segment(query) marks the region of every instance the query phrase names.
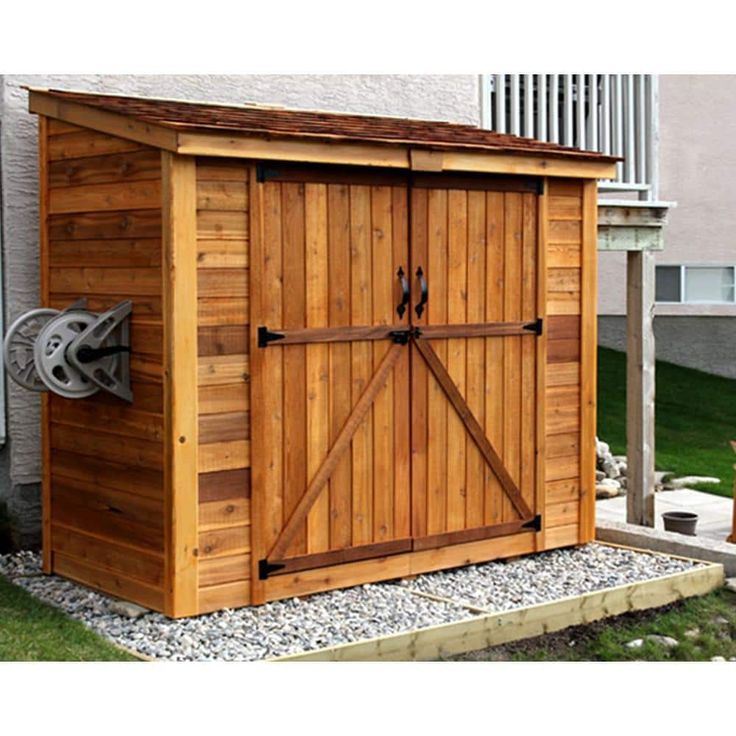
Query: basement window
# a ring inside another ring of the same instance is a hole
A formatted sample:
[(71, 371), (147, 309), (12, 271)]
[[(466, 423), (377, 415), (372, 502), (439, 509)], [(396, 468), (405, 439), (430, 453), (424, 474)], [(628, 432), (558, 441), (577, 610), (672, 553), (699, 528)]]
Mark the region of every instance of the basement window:
[(705, 265), (689, 266), (667, 266), (656, 266), (656, 275), (655, 298), (657, 302), (665, 303), (712, 304), (733, 304), (736, 300), (735, 288), (736, 276), (736, 266), (709, 266)]

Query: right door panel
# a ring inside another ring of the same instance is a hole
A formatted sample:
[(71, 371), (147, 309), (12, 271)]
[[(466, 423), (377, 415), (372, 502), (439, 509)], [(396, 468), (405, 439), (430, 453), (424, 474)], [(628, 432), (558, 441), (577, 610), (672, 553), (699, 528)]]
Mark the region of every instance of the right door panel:
[[(536, 334), (531, 328), (537, 317), (537, 195), (535, 182), (500, 180), (454, 180), (425, 178), (414, 182), (411, 207), (412, 319), (422, 334), (412, 346), (412, 532), (418, 549), (518, 532), (535, 514), (536, 418)], [(416, 311), (425, 290), (425, 309)]]

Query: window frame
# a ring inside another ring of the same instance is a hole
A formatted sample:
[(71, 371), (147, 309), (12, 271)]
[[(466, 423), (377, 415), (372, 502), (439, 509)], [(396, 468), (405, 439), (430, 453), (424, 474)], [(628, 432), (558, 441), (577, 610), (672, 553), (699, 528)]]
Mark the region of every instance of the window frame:
[[(656, 300), (655, 304), (670, 305), (713, 306), (731, 306), (736, 305), (736, 264), (722, 263), (699, 263), (677, 264), (662, 263), (660, 264), (655, 264), (655, 296), (656, 294), (656, 269), (662, 267), (675, 268), (679, 268), (680, 272), (680, 301), (666, 301)], [(725, 300), (694, 300), (692, 301), (687, 299), (687, 279), (686, 277), (687, 269), (706, 269), (731, 269), (733, 279), (733, 299), (729, 301)]]

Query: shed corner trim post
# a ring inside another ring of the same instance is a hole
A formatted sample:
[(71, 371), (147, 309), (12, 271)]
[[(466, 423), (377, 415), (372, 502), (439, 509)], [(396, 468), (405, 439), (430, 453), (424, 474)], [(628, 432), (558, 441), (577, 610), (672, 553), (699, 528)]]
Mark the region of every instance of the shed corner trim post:
[(581, 295), (581, 444), (580, 470), (581, 474), (580, 538), (583, 543), (593, 541), (595, 534), (595, 483), (596, 457), (595, 440), (596, 434), (597, 366), (597, 180), (590, 180), (583, 183), (583, 211)]
[(164, 612), (172, 618), (193, 615), (198, 612), (197, 513), (198, 478), (197, 473), (198, 417), (197, 394), (197, 298), (196, 163), (194, 158), (181, 156), (163, 151), (162, 156), (162, 229), (164, 265), (163, 274), (164, 322), (164, 430), (165, 568)]

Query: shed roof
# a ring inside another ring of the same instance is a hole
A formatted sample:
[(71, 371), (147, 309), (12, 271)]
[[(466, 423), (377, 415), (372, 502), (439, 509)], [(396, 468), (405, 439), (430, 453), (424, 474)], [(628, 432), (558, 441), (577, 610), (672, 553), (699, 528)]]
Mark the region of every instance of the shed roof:
[(79, 104), (175, 131), (240, 134), (271, 139), (305, 139), (380, 144), (410, 144), (438, 150), (472, 150), (561, 158), (589, 162), (614, 163), (619, 158), (542, 141), (498, 133), (473, 126), (446, 122), (393, 117), (291, 109), (254, 104), (234, 105), (203, 103), (168, 99), (126, 96), (59, 90), (29, 89), (60, 101)]

